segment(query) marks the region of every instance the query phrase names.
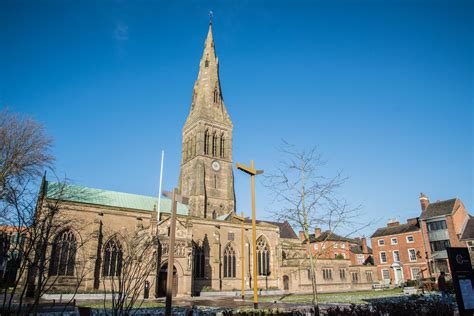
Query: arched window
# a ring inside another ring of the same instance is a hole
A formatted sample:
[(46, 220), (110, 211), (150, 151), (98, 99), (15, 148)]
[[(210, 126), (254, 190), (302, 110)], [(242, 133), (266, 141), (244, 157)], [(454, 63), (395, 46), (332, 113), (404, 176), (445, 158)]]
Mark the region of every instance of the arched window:
[(206, 58), (205, 63), (205, 67), (208, 67), (209, 66), (209, 62)]
[(236, 276), (236, 259), (235, 252), (231, 244), (228, 244), (224, 250), (224, 265), (223, 263), (224, 269), (224, 278), (235, 278)]
[(266, 276), (270, 275), (270, 250), (268, 245), (264, 237), (262, 236), (258, 238), (257, 243), (257, 261), (258, 275), (262, 276)]
[(196, 154), (196, 135), (194, 135), (192, 139), (192, 155), (195, 156)]
[(192, 156), (192, 142), (193, 141), (189, 140), (187, 142), (187, 153), (188, 151), (187, 156), (189, 160)]
[(210, 137), (209, 132), (210, 131), (206, 130), (204, 136), (204, 154), (209, 154), (209, 139)]
[(213, 133), (212, 142), (212, 154), (214, 157), (217, 156), (217, 136), (216, 132)]
[(212, 214), (212, 218), (215, 219), (217, 218), (217, 214), (215, 210), (214, 210)]
[(217, 88), (215, 88), (214, 91), (214, 102), (215, 104), (219, 104), (220, 99), (219, 96), (219, 92)]
[(223, 158), (225, 157), (225, 153), (224, 152), (225, 148), (225, 144), (224, 133), (222, 133), (220, 137), (220, 157)]
[(204, 247), (201, 245), (196, 244), (198, 243), (193, 242), (194, 259), (193, 266), (193, 274), (195, 278), (204, 278), (205, 276), (205, 258)]
[(57, 235), (53, 242), (51, 256), (51, 261), (49, 271), (50, 276), (74, 276), (75, 260), (77, 245), (76, 238), (71, 230), (66, 230), (61, 233)]
[(123, 253), (122, 248), (120, 244), (115, 238), (111, 238), (105, 246), (104, 255), (103, 276), (120, 276), (122, 267)]

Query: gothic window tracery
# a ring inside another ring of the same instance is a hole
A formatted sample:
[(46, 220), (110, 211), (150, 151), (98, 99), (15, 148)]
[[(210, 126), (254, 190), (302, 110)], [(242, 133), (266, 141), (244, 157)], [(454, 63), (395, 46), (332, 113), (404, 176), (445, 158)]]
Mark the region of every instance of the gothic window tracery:
[(217, 156), (217, 136), (216, 132), (213, 133), (212, 142), (212, 154), (214, 157)]
[(105, 246), (104, 257), (103, 276), (120, 276), (122, 267), (123, 259), (123, 253), (121, 245), (116, 238), (111, 238)]
[(207, 128), (204, 135), (204, 154), (209, 154), (209, 137), (210, 139), (209, 131)]
[(194, 259), (193, 266), (193, 273), (195, 278), (204, 278), (205, 276), (205, 259), (204, 246), (199, 244), (195, 242), (193, 242)]
[(51, 261), (49, 271), (49, 276), (73, 276), (74, 274), (75, 261), (77, 246), (76, 238), (71, 230), (66, 230), (61, 233), (57, 235), (53, 242), (51, 256)]
[(220, 157), (223, 158), (225, 157), (225, 144), (224, 133), (222, 133), (220, 137)]
[(231, 244), (228, 244), (224, 250), (224, 259), (223, 257), (224, 265), (223, 263), (224, 269), (224, 278), (235, 278), (236, 276), (236, 257), (235, 252)]
[(268, 276), (270, 273), (270, 249), (264, 237), (260, 236), (257, 241), (257, 261), (258, 275), (261, 276)]

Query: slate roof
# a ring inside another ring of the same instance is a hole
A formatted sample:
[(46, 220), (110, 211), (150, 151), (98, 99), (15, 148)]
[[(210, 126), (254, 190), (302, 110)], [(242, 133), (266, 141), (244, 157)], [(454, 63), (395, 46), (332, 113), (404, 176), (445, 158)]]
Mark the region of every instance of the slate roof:
[(442, 201), (432, 203), (428, 204), (426, 210), (422, 212), (421, 217), (423, 219), (439, 216), (451, 214), (453, 211), (456, 200), (456, 198), (453, 198), (453, 199)]
[(351, 243), (356, 243), (358, 242), (354, 239), (349, 238), (338, 235), (328, 230), (323, 232), (317, 237), (316, 238), (314, 233), (309, 235), (309, 239), (311, 243), (315, 242), (330, 241), (343, 241)]
[(474, 217), (471, 216), (466, 225), (464, 231), (462, 235), (461, 240), (465, 240), (474, 239)]
[(377, 229), (371, 237), (371, 238), (392, 235), (400, 234), (405, 233), (412, 232), (420, 230), (419, 226), (415, 224), (411, 224), (405, 223), (407, 224), (396, 225), (398, 226), (385, 227)]
[[(52, 182), (47, 181), (45, 185), (46, 198), (56, 199), (73, 202), (104, 206), (108, 206), (136, 210), (152, 212), (158, 204), (158, 197), (148, 196), (98, 189), (75, 185)], [(163, 196), (161, 198), (161, 206), (160, 211), (164, 213), (171, 213), (171, 199)], [(188, 215), (188, 206), (180, 203), (177, 204), (177, 215)]]
[[(279, 222), (270, 221), (262, 220), (256, 220), (256, 223), (266, 223), (279, 227), (280, 237), (283, 238), (294, 239), (298, 239), (298, 237), (291, 226), (288, 222), (289, 221)], [(243, 221), (246, 223), (251, 223), (252, 221), (251, 219), (247, 218)]]
[[(362, 247), (362, 243), (360, 239), (358, 242), (358, 245), (350, 246), (350, 250), (352, 253), (359, 254), (363, 254)], [(371, 247), (367, 246), (368, 253), (371, 254), (373, 253), (373, 251)]]

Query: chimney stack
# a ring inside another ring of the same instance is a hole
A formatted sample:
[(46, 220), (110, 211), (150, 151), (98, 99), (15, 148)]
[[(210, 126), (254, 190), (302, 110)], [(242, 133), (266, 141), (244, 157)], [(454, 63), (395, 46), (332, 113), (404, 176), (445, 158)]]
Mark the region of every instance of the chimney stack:
[(315, 232), (315, 238), (319, 237), (321, 234), (321, 229), (319, 228), (315, 228), (314, 234)]
[(390, 219), (387, 223), (387, 227), (399, 226), (400, 224), (398, 219)]
[(364, 254), (368, 253), (367, 242), (365, 236), (361, 238), (362, 247), (362, 251)]
[(427, 196), (423, 193), (420, 193), (420, 198), (419, 198), (421, 206), (422, 213), (423, 212), (424, 212), (428, 206), (429, 204), (429, 200)]
[(418, 218), (411, 218), (407, 219), (407, 224), (412, 225), (418, 225)]
[(299, 231), (299, 237), (301, 241), (305, 241), (305, 236), (303, 231)]

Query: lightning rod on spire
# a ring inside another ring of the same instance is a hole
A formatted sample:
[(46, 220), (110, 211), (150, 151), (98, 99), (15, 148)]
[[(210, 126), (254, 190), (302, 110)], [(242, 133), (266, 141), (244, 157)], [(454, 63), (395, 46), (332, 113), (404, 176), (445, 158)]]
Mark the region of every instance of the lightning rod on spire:
[(213, 11), (211, 9), (208, 14), (210, 19), (209, 25), (210, 24), (212, 24)]

